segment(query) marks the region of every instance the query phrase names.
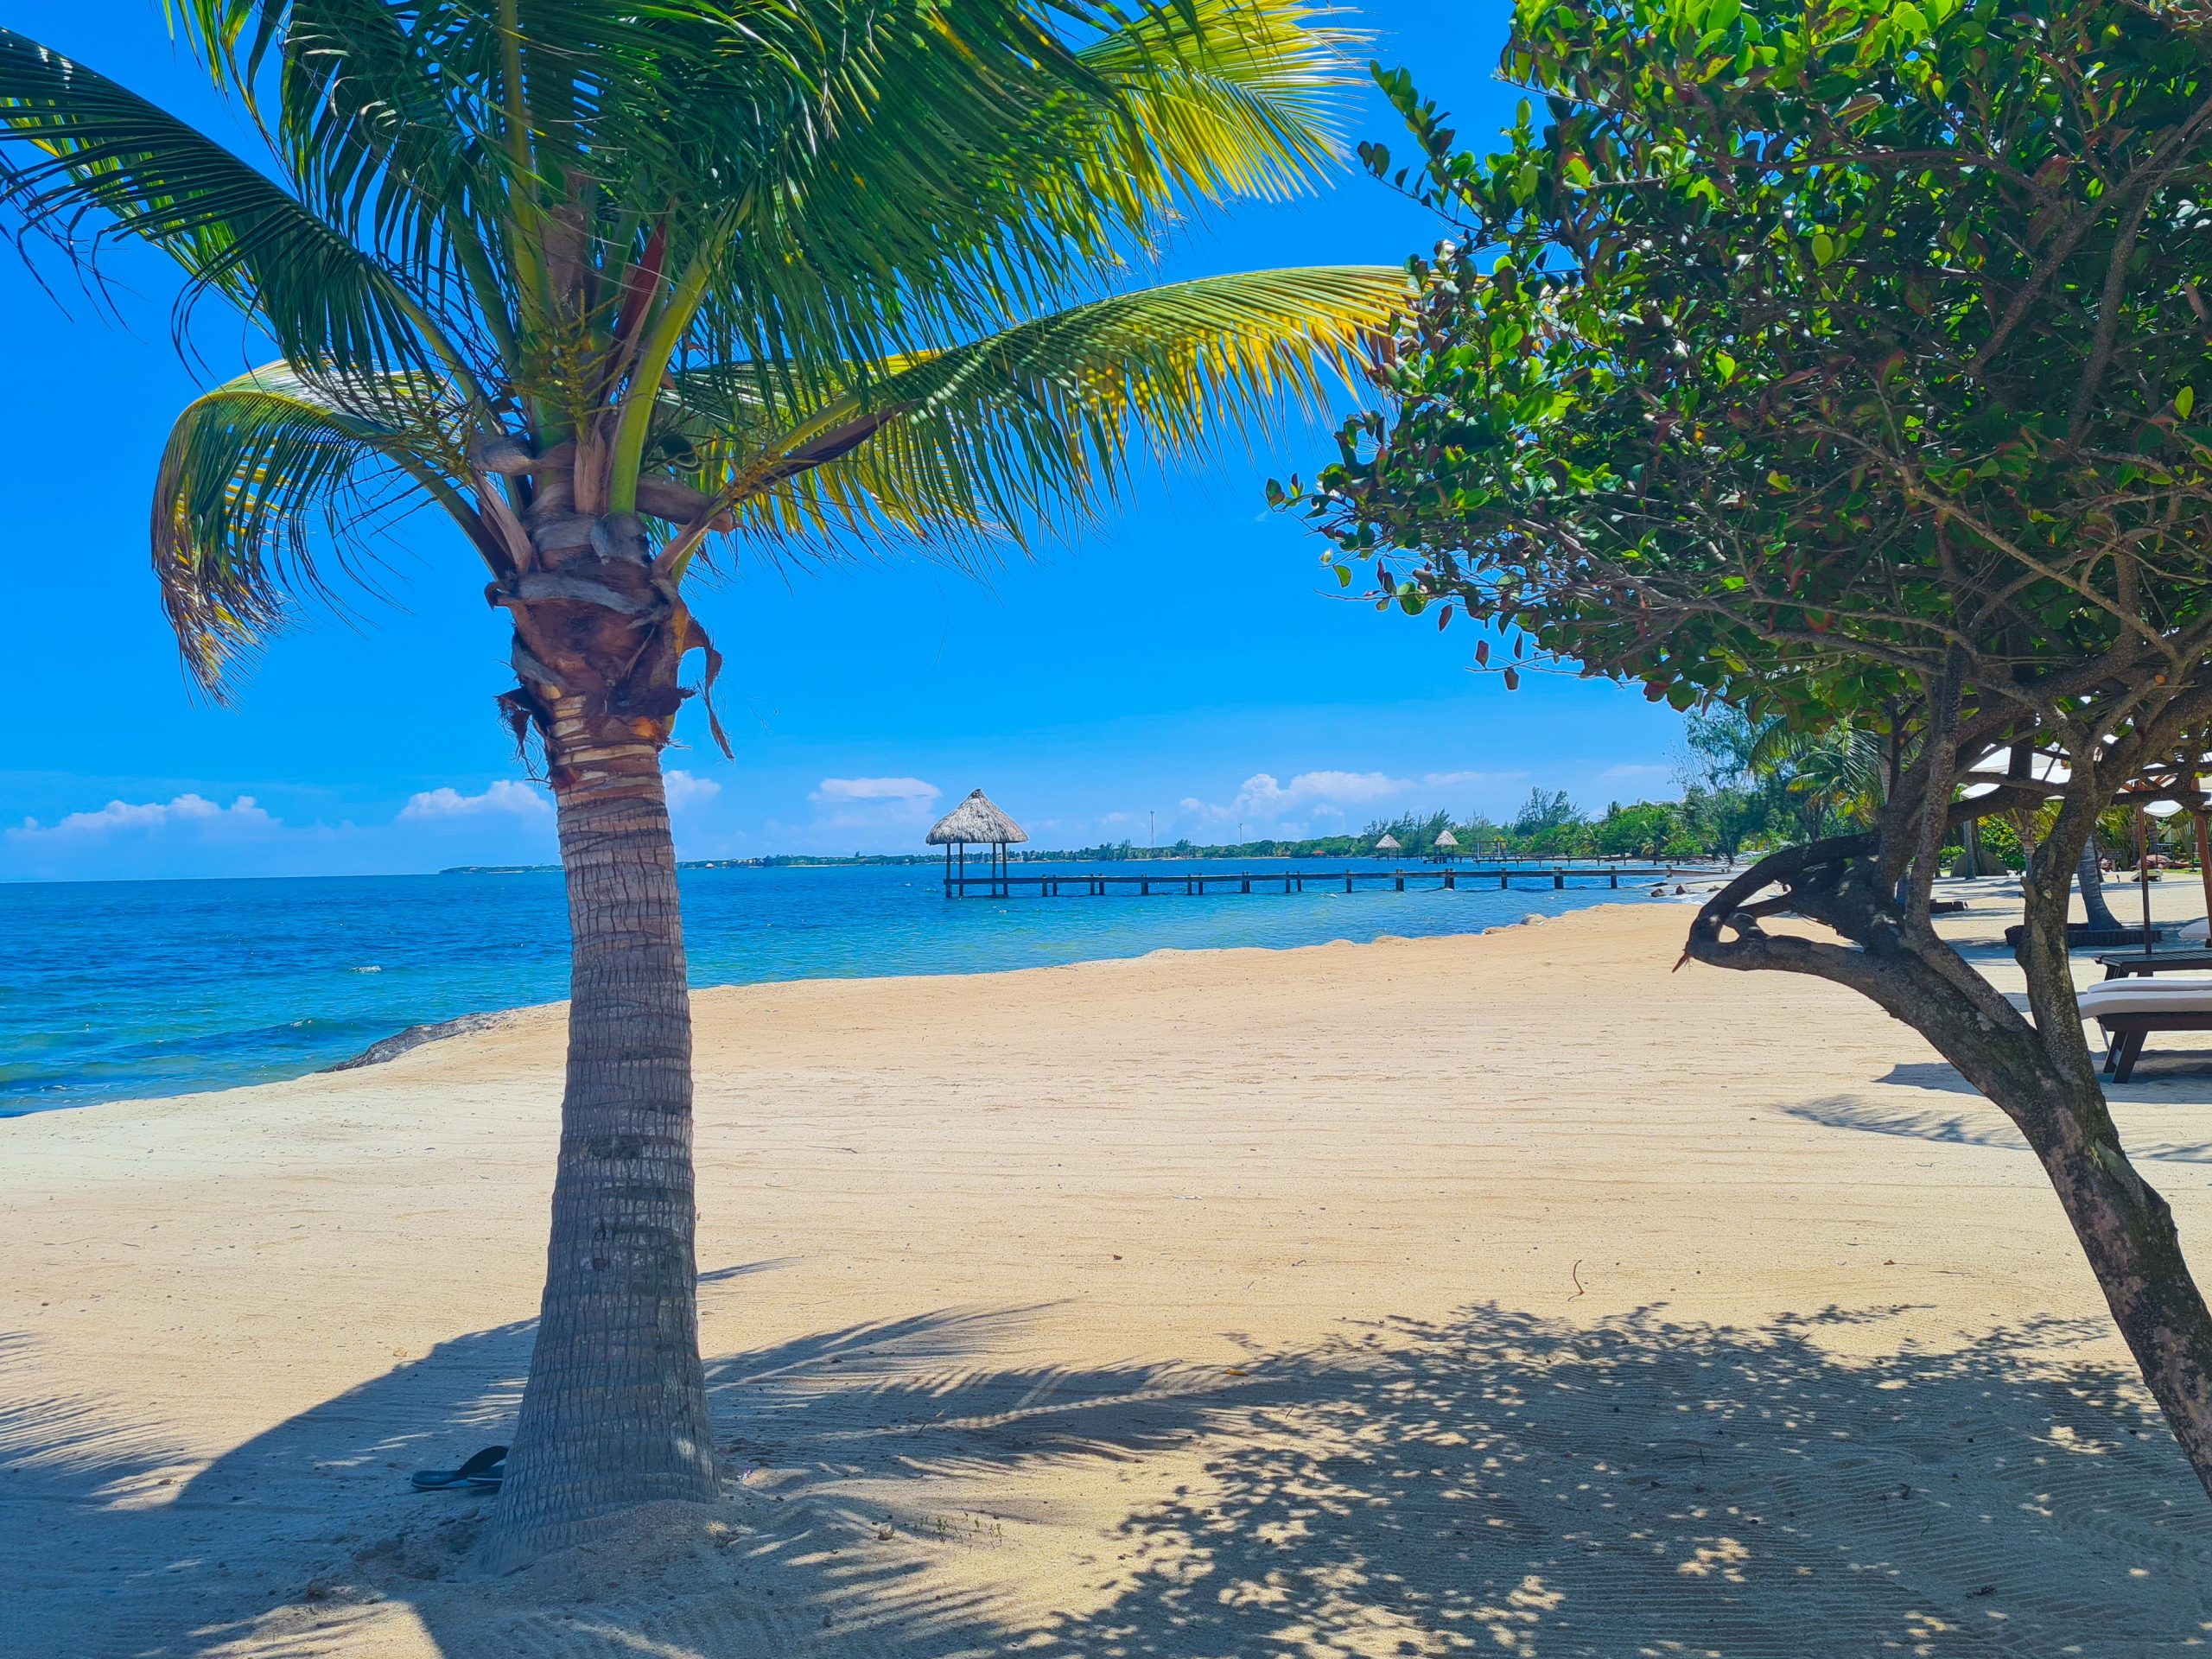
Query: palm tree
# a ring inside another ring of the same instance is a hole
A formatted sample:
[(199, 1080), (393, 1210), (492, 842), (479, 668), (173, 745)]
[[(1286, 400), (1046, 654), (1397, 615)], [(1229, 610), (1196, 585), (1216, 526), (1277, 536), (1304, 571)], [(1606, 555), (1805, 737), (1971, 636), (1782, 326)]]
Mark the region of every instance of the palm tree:
[(1754, 778), (1779, 781), (1796, 799), (1808, 840), (1821, 838), (1837, 818), (1871, 825), (1886, 795), (1886, 747), (1879, 735), (1854, 727), (1815, 734), (1794, 728), (1782, 716), (1767, 716), (1753, 727), (1745, 766)]
[(535, 737), (556, 804), (574, 942), (569, 1058), (542, 1322), (484, 1561), (505, 1568), (575, 1541), (604, 1515), (652, 1499), (709, 1500), (717, 1490), (696, 1336), (690, 1020), (673, 855), (659, 764), (697, 652), (702, 704), (721, 664), (683, 586), (715, 537), (785, 554), (893, 537), (969, 551), (1098, 505), (1145, 451), (1190, 454), (1346, 372), (1401, 290), (1392, 270), (1288, 270), (1134, 289), (1122, 281), (1191, 213), (1235, 197), (1284, 197), (1332, 166), (1342, 37), (1295, 0), (1185, 0), (1129, 14), (1096, 0), (184, 0), (174, 10), (199, 59), (269, 143), (258, 166), (86, 66), (0, 31), (0, 194), (25, 231), (92, 268), (111, 238), (150, 242), (183, 267), (179, 338), (196, 303), (227, 301), (270, 341), (276, 360), (208, 391), (177, 420), (156, 475), (151, 538), (164, 601), (188, 668), (207, 688), (365, 555), (371, 533), (424, 503), (444, 511), (486, 569), (488, 601), (512, 623), (515, 684), (501, 700), (519, 738)]

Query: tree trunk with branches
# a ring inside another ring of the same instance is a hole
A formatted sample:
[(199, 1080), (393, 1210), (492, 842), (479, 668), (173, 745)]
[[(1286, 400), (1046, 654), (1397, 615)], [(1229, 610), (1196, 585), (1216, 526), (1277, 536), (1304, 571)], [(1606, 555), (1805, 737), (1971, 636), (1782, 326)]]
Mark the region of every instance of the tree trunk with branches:
[[(2212, 1496), (2212, 1313), (2186, 1266), (2169, 1205), (2127, 1160), (2082, 1031), (2068, 956), (2069, 874), (2094, 814), (2079, 799), (2062, 810), (2057, 828), (2038, 845), (2024, 875), (2026, 931), (2021, 951), (2031, 1018), (2024, 1016), (1931, 927), (1924, 899), (1900, 909), (1878, 832), (1789, 849), (1758, 861), (1700, 908), (1686, 945), (1686, 957), (1731, 969), (1778, 969), (1821, 977), (1858, 991), (1920, 1034), (2016, 1126), (2043, 1166), (2126, 1344), (2201, 1482)], [(1816, 921), (1851, 943), (1847, 946), (1764, 931), (1760, 918), (1786, 912)]]

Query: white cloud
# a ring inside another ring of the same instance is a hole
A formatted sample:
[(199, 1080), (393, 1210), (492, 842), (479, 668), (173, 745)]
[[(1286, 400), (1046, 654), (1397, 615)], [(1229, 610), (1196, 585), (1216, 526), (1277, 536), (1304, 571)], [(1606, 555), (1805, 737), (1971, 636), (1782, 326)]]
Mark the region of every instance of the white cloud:
[(932, 801), (942, 792), (937, 786), (913, 777), (862, 778), (844, 779), (826, 778), (808, 798), (819, 805), (869, 801)]
[(666, 772), (664, 781), (666, 801), (671, 812), (708, 802), (721, 793), (721, 785), (713, 779), (702, 778), (681, 769), (672, 769)]
[(1403, 807), (1464, 809), (1471, 792), (1479, 802), (1529, 779), (1527, 771), (1430, 770), (1414, 778), (1379, 770), (1319, 769), (1295, 774), (1286, 783), (1274, 774), (1262, 772), (1248, 777), (1230, 801), (1214, 804), (1187, 795), (1179, 801), (1180, 829), (1204, 833), (1242, 824), (1244, 835), (1290, 836), (1339, 832), (1349, 823)]
[(1379, 772), (1353, 772), (1337, 769), (1297, 773), (1287, 786), (1277, 786), (1273, 777), (1262, 773), (1248, 780), (1238, 799), (1250, 799), (1256, 804), (1301, 804), (1307, 801), (1324, 801), (1339, 805), (1365, 803), (1402, 793), (1412, 786), (1410, 781)]
[(881, 850), (919, 846), (920, 832), (934, 818), (942, 791), (937, 785), (912, 776), (824, 778), (807, 798), (818, 810), (810, 823), (788, 829), (809, 848), (849, 851), (861, 848)]
[[(479, 794), (467, 795), (448, 785), (413, 794), (397, 814), (398, 821), (411, 823), (480, 817), (500, 813), (533, 819), (551, 814), (552, 805), (537, 787), (513, 779), (495, 780)], [(721, 793), (720, 783), (677, 768), (666, 772), (664, 781), (667, 804), (673, 811), (705, 803)]]
[(494, 781), (480, 795), (464, 795), (448, 785), (412, 795), (397, 816), (401, 823), (467, 817), (498, 812), (533, 817), (551, 813), (550, 804), (533, 787), (510, 779)]
[(0, 830), (0, 880), (77, 880), (369, 874), (436, 868), (462, 861), (513, 862), (545, 857), (552, 852), (552, 810), (527, 785), (506, 780), (471, 796), (449, 788), (417, 793), (397, 813), (385, 806), (367, 823), (344, 817), (283, 818), (243, 793), (226, 804), (196, 791), (156, 800), (119, 800), (44, 823), (31, 817)]
[(1179, 802), (1182, 810), (1218, 821), (1243, 820), (1255, 823), (1272, 821), (1296, 810), (1340, 815), (1344, 805), (1373, 802), (1402, 793), (1414, 786), (1412, 781), (1380, 772), (1357, 772), (1340, 770), (1322, 770), (1295, 774), (1287, 785), (1272, 774), (1262, 772), (1248, 777), (1232, 802), (1213, 805), (1189, 797)]
[(49, 826), (30, 817), (4, 833), (10, 839), (52, 841), (102, 837), (122, 832), (188, 828), (206, 835), (232, 836), (270, 833), (281, 828), (277, 821), (257, 804), (252, 797), (242, 795), (226, 808), (196, 793), (187, 792), (167, 802), (129, 803), (117, 798), (99, 810), (68, 814)]

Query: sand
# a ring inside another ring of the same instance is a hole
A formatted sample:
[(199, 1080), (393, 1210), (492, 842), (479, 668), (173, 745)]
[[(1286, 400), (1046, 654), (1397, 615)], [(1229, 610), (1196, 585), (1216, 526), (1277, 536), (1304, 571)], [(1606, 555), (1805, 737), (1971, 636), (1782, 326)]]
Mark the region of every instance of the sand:
[[(2212, 1509), (2147, 1403), (2037, 1168), (2007, 1125), (1907, 1030), (1834, 987), (1673, 965), (1688, 911), (1644, 905), (1456, 939), (1190, 954), (994, 976), (723, 988), (697, 998), (702, 1332), (729, 1491), (710, 1516), (644, 1517), (625, 1535), (493, 1584), (460, 1570), (485, 1501), (409, 1491), (404, 1473), (504, 1437), (531, 1340), (560, 1087), (560, 1010), (542, 1008), (362, 1070), (178, 1100), (58, 1111), (0, 1123), (0, 1654), (13, 1656), (1084, 1656), (2164, 1655), (2212, 1640)], [(2115, 1110), (2202, 1263), (2212, 1263), (2212, 1043), (2155, 1048)], [(1993, 940), (2003, 915), (1987, 883), (1961, 937)]]

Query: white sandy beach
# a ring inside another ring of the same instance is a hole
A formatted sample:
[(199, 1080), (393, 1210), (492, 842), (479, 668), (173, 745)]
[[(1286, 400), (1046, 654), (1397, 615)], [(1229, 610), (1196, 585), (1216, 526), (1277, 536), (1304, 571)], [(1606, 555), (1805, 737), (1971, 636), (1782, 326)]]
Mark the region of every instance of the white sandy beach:
[[(797, 983), (697, 997), (702, 1336), (732, 1487), (715, 1529), (660, 1549), (584, 1551), (490, 1586), (454, 1573), (485, 1501), (408, 1490), (405, 1473), (505, 1437), (538, 1289), (563, 1056), (558, 1008), (360, 1070), (224, 1094), (51, 1112), (0, 1123), (0, 1653), (28, 1659), (151, 1656), (1037, 1656), (1087, 1659), (1418, 1655), (2168, 1654), (2212, 1641), (2212, 1509), (2146, 1402), (2038, 1169), (2008, 1127), (1910, 1033), (1839, 988), (1674, 964), (1688, 911), (1622, 906), (1478, 938), (1184, 955), (969, 978)], [(2212, 1043), (2158, 1046), (2115, 1107), (2128, 1141), (2212, 1273)], [(2004, 917), (1990, 897), (1956, 931), (1993, 941)], [(2161, 906), (2198, 914), (2194, 881), (2167, 881)]]

